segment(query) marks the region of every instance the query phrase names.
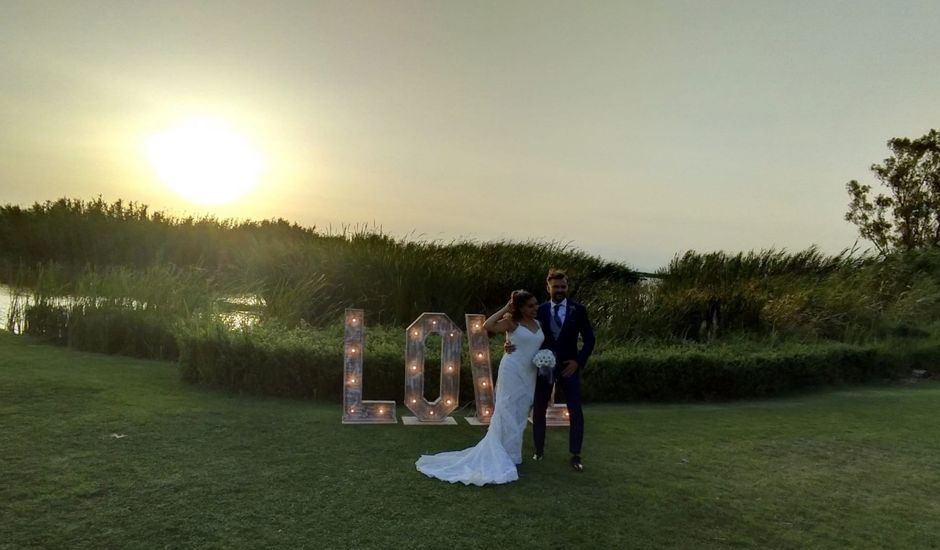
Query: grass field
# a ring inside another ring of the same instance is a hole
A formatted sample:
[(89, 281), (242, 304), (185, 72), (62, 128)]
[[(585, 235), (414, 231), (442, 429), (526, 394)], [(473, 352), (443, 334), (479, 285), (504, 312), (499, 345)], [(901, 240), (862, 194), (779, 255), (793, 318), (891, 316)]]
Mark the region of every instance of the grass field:
[(413, 462), (421, 454), (473, 445), (483, 432), (462, 422), (458, 427), (342, 426), (339, 404), (232, 396), (179, 383), (174, 364), (75, 352), (0, 333), (0, 548), (45, 547), (90, 548), (278, 547), (291, 548), (699, 548), (722, 547), (795, 548), (927, 548), (940, 545), (940, 382), (844, 388), (763, 401), (662, 405), (588, 405), (584, 474), (567, 469), (565, 428), (551, 428), (544, 463), (524, 462), (518, 483), (484, 488), (454, 486), (426, 478), (414, 470)]

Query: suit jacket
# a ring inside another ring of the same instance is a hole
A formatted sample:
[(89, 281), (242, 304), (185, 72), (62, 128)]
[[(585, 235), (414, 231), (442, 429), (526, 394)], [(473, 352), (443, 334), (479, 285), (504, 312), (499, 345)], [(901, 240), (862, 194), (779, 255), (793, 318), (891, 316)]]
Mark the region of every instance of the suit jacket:
[[(595, 336), (585, 307), (581, 304), (573, 302), (569, 299), (567, 303), (566, 316), (560, 333), (556, 340), (551, 330), (552, 318), (552, 305), (551, 300), (542, 304), (538, 308), (537, 318), (541, 325), (545, 336), (541, 349), (549, 349), (553, 351), (556, 357), (556, 368), (561, 369), (562, 362), (575, 359), (583, 370), (595, 346)], [(578, 338), (580, 334), (583, 344), (579, 351), (578, 347)]]

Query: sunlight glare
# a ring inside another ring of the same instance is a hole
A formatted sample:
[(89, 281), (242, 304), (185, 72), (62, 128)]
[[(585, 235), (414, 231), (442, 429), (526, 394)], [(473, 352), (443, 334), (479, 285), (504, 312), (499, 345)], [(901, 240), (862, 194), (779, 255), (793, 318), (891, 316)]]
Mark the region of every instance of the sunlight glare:
[(185, 124), (153, 135), (146, 142), (147, 155), (157, 174), (167, 185), (184, 197), (197, 204), (221, 204), (233, 201), (249, 190), (255, 183), (262, 170), (263, 163), (259, 152), (240, 135), (221, 122), (209, 119), (196, 119)]

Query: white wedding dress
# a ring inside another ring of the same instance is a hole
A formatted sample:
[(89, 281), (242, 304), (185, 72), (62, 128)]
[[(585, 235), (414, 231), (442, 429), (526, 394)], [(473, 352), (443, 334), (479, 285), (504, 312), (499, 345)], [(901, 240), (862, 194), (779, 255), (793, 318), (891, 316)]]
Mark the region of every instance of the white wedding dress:
[(421, 456), (416, 463), (417, 470), (428, 476), (453, 483), (459, 482), (470, 485), (500, 484), (518, 480), (516, 466), (522, 462), (522, 441), (529, 411), (533, 401), (537, 370), (532, 363), (533, 357), (540, 348), (545, 336), (540, 328), (534, 332), (520, 324), (509, 336), (516, 349), (510, 354), (504, 354), (500, 362), (497, 380), (494, 412), (484, 438), (475, 446), (464, 450)]

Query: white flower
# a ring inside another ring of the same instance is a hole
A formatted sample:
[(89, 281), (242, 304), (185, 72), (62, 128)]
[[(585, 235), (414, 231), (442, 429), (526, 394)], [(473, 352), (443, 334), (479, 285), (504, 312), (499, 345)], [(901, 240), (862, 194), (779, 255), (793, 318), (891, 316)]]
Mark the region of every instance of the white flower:
[(554, 353), (550, 350), (546, 349), (542, 349), (535, 354), (532, 361), (533, 365), (537, 368), (541, 368), (545, 367), (549, 368), (553, 368), (556, 362)]

